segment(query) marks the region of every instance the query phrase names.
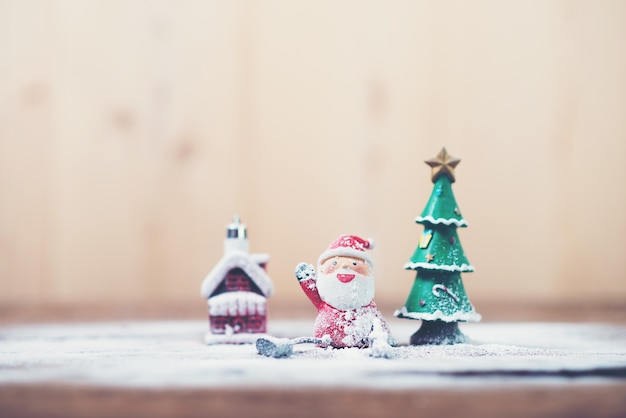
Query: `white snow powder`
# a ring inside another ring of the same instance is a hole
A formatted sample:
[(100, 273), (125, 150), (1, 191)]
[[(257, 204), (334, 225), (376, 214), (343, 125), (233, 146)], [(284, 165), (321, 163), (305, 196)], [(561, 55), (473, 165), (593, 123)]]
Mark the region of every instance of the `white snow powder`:
[[(470, 338), (470, 343), (448, 346), (402, 346), (381, 349), (383, 354), (392, 354), (393, 358), (383, 361), (370, 355), (378, 350), (376, 342), (370, 349), (349, 348), (345, 349), (322, 348), (312, 345), (298, 345), (289, 359), (268, 358), (257, 353), (254, 344), (226, 345), (222, 344), (204, 345), (202, 338), (206, 325), (205, 321), (155, 321), (150, 322), (100, 323), (60, 325), (37, 325), (0, 328), (0, 384), (46, 382), (107, 385), (119, 387), (325, 387), (398, 389), (473, 385), (536, 383), (531, 377), (510, 376), (516, 372), (533, 372), (552, 373), (554, 380), (564, 371), (577, 372), (626, 368), (626, 327), (591, 324), (523, 323), (492, 323), (462, 324), (463, 332)], [(269, 323), (269, 333), (279, 340), (310, 334), (312, 327), (311, 321), (274, 321)], [(414, 321), (392, 320), (389, 324), (394, 335), (404, 345), (419, 325)], [(502, 373), (508, 379), (488, 377), (490, 373)], [(560, 379), (560, 384), (571, 384), (573, 379)], [(475, 378), (460, 377), (465, 373), (475, 373)], [(375, 329), (370, 338), (380, 342)]]

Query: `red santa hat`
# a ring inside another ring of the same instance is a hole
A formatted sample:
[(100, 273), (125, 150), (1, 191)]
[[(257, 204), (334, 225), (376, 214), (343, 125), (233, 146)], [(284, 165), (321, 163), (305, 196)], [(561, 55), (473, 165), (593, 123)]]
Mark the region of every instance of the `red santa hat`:
[(347, 256), (362, 259), (368, 263), (371, 267), (373, 264), (371, 257), (365, 250), (374, 248), (374, 241), (371, 239), (365, 239), (352, 235), (342, 235), (331, 243), (328, 249), (321, 254), (318, 260), (318, 265), (320, 265), (326, 260), (332, 257), (339, 256)]

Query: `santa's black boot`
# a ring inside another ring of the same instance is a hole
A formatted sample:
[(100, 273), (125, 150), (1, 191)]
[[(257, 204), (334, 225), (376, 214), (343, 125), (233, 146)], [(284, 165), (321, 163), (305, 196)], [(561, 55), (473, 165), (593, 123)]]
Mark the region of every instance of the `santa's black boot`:
[(466, 336), (459, 330), (457, 322), (446, 322), (439, 320), (433, 321), (422, 321), (422, 324), (418, 331), (410, 337), (410, 345), (449, 345), (458, 344), (466, 342)]

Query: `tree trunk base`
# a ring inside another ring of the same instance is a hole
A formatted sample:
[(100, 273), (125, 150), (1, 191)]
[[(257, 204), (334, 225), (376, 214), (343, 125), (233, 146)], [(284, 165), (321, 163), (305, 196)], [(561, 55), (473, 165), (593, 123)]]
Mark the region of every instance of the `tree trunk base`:
[(449, 345), (458, 344), (466, 342), (466, 337), (460, 330), (457, 322), (446, 322), (439, 320), (433, 321), (422, 321), (421, 327), (410, 338), (410, 345)]

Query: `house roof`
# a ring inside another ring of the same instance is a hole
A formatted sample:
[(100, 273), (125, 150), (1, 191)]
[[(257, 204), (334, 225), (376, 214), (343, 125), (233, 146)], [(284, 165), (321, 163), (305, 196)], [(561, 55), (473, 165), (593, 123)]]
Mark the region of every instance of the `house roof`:
[(201, 295), (206, 298), (209, 298), (224, 279), (229, 270), (236, 268), (241, 268), (259, 288), (265, 296), (270, 296), (273, 292), (273, 283), (263, 268), (258, 265), (259, 259), (263, 259), (265, 263), (268, 257), (254, 254), (249, 254), (243, 251), (233, 250), (224, 255), (203, 281), (201, 287)]

